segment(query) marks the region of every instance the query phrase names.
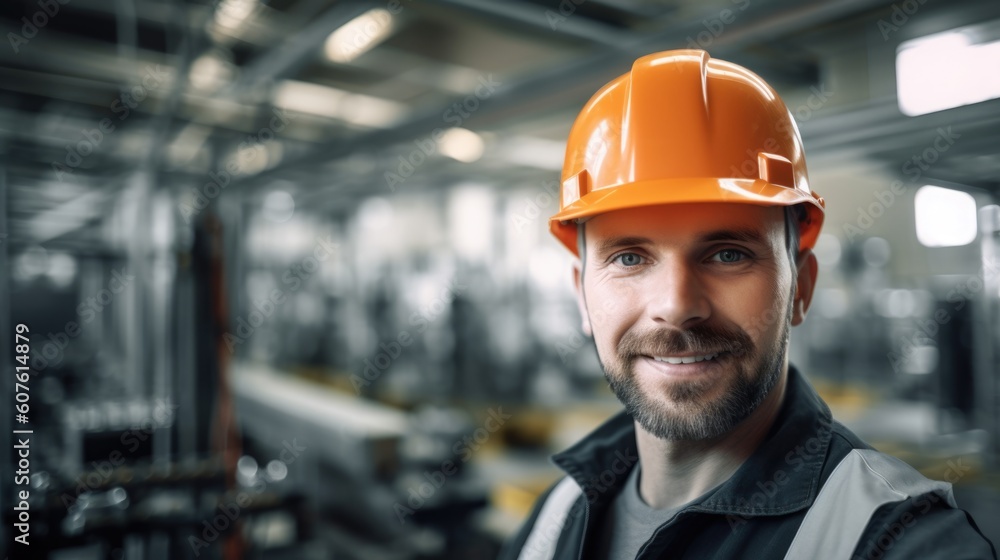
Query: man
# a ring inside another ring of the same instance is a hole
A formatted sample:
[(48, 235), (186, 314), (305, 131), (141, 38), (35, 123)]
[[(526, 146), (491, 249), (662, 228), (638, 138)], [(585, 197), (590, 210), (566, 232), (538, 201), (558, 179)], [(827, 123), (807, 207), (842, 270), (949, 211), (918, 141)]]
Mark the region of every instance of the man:
[(811, 251), (823, 223), (825, 203), (809, 186), (801, 140), (791, 115), (774, 90), (755, 74), (695, 49), (647, 55), (595, 94), (580, 113), (569, 136), (559, 211), (549, 222), (554, 235), (581, 259), (573, 274), (585, 333), (592, 335), (607, 379), (626, 410), (553, 459), (568, 474), (541, 497), (523, 528), (501, 553), (503, 558), (839, 559), (996, 558), (995, 550), (968, 514), (956, 506), (949, 483), (928, 480), (903, 462), (875, 451), (838, 422), (787, 356), (789, 329), (805, 320), (817, 278), (817, 260)]

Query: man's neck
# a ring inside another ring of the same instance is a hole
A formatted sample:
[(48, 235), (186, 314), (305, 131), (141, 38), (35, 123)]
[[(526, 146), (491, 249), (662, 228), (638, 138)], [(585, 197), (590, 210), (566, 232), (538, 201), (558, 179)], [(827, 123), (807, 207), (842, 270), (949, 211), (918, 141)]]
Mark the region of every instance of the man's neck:
[(640, 496), (651, 507), (660, 509), (680, 506), (696, 498), (731, 477), (746, 459), (750, 457), (760, 444), (772, 425), (782, 405), (787, 384), (787, 360), (783, 372), (775, 386), (756, 410), (733, 430), (715, 439), (699, 441), (670, 441), (661, 439), (649, 433), (636, 422), (636, 437), (638, 454), (642, 471), (639, 486)]

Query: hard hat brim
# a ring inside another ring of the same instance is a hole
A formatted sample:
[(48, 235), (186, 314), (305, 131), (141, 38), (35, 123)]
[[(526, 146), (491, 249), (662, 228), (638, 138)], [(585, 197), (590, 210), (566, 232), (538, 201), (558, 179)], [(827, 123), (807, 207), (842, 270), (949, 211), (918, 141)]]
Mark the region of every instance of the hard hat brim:
[(667, 204), (698, 203), (739, 203), (769, 206), (790, 206), (804, 203), (807, 210), (807, 217), (800, 225), (800, 248), (806, 249), (814, 246), (824, 219), (824, 201), (813, 193), (773, 184), (760, 179), (718, 178), (684, 178), (634, 182), (596, 190), (586, 194), (550, 218), (550, 231), (577, 257), (577, 220), (612, 211), (640, 207)]

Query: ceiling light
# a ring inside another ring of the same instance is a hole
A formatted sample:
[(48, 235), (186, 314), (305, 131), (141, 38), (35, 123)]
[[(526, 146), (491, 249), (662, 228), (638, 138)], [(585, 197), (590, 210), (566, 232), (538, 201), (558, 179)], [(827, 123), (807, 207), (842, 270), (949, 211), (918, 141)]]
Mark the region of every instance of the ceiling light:
[(444, 133), (440, 140), (440, 152), (441, 154), (462, 162), (469, 163), (476, 161), (483, 155), (484, 149), (484, 143), (481, 137), (474, 132), (463, 128), (451, 128)]
[(332, 33), (326, 41), (324, 49), (325, 55), (332, 61), (340, 63), (350, 62), (380, 43), (391, 34), (393, 21), (391, 13), (385, 9), (377, 8), (364, 13), (345, 24)]
[(234, 75), (234, 68), (231, 62), (218, 53), (209, 53), (199, 57), (192, 63), (189, 73), (189, 81), (195, 89), (205, 92), (214, 92), (230, 82)]
[(975, 240), (977, 232), (977, 211), (975, 199), (967, 192), (927, 185), (920, 188), (915, 196), (916, 232), (919, 242), (928, 247), (943, 247), (967, 245)]
[(361, 126), (377, 128), (386, 128), (395, 124), (407, 114), (408, 110), (405, 104), (372, 96), (353, 93), (338, 89), (311, 83), (289, 80), (281, 83), (275, 90), (274, 104), (289, 110), (337, 119)]
[(257, 6), (257, 0), (222, 0), (219, 4), (214, 13), (213, 21), (215, 25), (214, 30), (220, 31), (229, 35), (237, 35), (241, 28), (253, 13)]
[(1000, 41), (986, 42), (974, 44), (972, 30), (965, 29), (932, 35), (902, 43), (897, 52), (896, 60), (897, 94), (900, 110), (910, 117), (980, 102), (1000, 97), (1000, 72), (995, 71), (1000, 67)]

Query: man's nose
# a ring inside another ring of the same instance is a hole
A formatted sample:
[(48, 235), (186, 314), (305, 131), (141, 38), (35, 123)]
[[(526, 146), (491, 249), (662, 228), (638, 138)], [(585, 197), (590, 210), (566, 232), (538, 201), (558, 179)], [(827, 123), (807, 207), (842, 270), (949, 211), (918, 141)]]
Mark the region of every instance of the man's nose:
[(647, 288), (648, 297), (647, 312), (651, 319), (660, 326), (684, 330), (708, 319), (711, 313), (711, 307), (704, 285), (690, 263), (680, 257), (663, 259), (650, 278), (650, 284)]

